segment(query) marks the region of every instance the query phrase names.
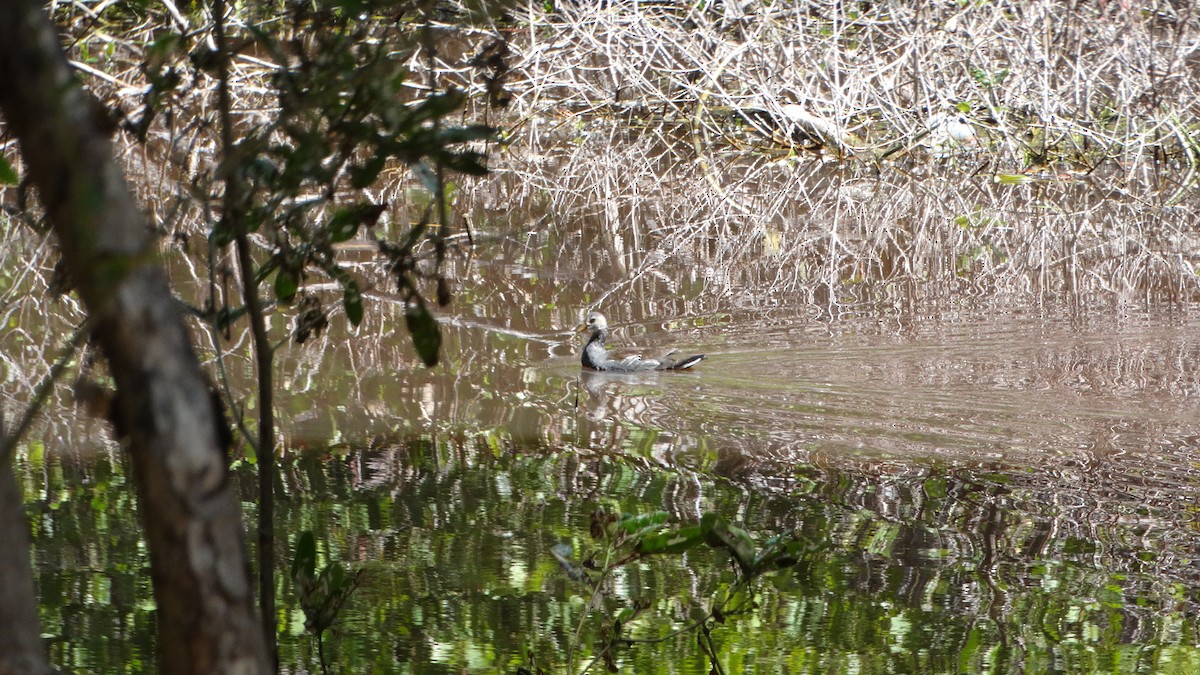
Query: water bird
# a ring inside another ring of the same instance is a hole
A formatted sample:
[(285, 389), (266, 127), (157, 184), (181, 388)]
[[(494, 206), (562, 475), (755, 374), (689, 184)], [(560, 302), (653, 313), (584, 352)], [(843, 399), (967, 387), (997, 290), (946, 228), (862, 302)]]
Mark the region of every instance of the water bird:
[(706, 357), (702, 354), (677, 359), (672, 356), (679, 350), (673, 349), (656, 358), (644, 358), (637, 354), (617, 357), (611, 356), (605, 346), (608, 335), (608, 325), (605, 316), (597, 311), (592, 311), (587, 314), (584, 325), (579, 328), (590, 332), (581, 357), (582, 366), (586, 369), (613, 372), (630, 372), (672, 370), (687, 370)]
[(759, 107), (743, 107), (734, 109), (753, 129), (782, 145), (811, 150), (823, 148), (831, 149), (842, 155), (852, 155), (854, 151), (850, 144), (851, 139), (834, 122), (811, 113), (803, 106), (796, 104), (784, 104)]
[(979, 146), (979, 141), (974, 128), (968, 119), (962, 114), (935, 113), (926, 120), (927, 136), (924, 144), (930, 148), (934, 157), (938, 159), (944, 159), (952, 155), (956, 149)]

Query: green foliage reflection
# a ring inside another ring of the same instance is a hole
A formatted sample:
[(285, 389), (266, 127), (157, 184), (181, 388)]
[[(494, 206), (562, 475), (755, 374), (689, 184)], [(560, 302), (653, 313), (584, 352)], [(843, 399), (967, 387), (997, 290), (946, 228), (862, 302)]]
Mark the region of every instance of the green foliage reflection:
[[(515, 672), (521, 667), (561, 673), (573, 644), (581, 667), (613, 642), (612, 660), (623, 673), (708, 673), (713, 665), (695, 636), (704, 629), (725, 672), (1089, 672), (1104, 671), (1195, 672), (1200, 663), (1187, 539), (1141, 531), (1148, 546), (1129, 549), (1120, 522), (1096, 534), (1105, 547), (1081, 547), (1075, 537), (1054, 534), (1054, 506), (1022, 482), (1028, 473), (985, 470), (882, 476), (870, 470), (793, 467), (804, 478), (790, 491), (774, 491), (707, 473), (697, 485), (689, 475), (622, 458), (528, 448), (512, 453), (499, 437), (475, 441), (430, 439), (308, 455), (283, 464), (279, 532), (313, 531), (313, 575), (328, 563), (365, 571), (357, 591), (325, 635), (339, 672)], [(43, 621), (56, 667), (79, 672), (153, 672), (153, 604), (147, 563), (121, 455), (80, 462), (22, 454), (16, 466), (30, 511)], [(279, 649), (284, 669), (314, 671), (320, 666), (291, 580), (280, 586), (281, 607), (295, 608)], [(741, 533), (716, 534), (718, 518), (710, 515), (708, 536), (695, 504), (741, 529), (755, 546), (745, 561), (764, 570), (752, 587), (738, 585), (746, 574), (725, 541), (742, 541)], [(609, 569), (596, 606), (588, 603), (602, 569)], [(243, 494), (252, 494), (252, 474), (242, 471)], [(622, 566), (599, 566), (611, 548), (610, 564), (632, 555)], [(995, 494), (1004, 494), (1005, 511), (993, 511)]]

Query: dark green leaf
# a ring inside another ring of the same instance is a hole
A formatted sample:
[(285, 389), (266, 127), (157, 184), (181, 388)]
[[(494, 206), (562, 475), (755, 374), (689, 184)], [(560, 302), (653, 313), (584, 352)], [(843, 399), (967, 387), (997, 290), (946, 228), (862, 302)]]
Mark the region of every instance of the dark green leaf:
[(277, 298), (282, 303), (287, 304), (293, 301), (298, 290), (298, 281), (296, 277), (293, 273), (286, 269), (280, 268), (276, 275), (274, 283), (274, 291)]
[(365, 188), (371, 185), (378, 177), (385, 167), (386, 163), (387, 157), (383, 155), (375, 155), (367, 160), (364, 164), (350, 167), (349, 172), (351, 184), (354, 188), (359, 189)]
[(458, 126), (442, 129), (437, 138), (442, 144), (450, 144), (484, 140), (497, 140), (497, 129), (486, 125), (469, 125), (467, 126)]
[(702, 527), (705, 531), (704, 537), (709, 546), (716, 548), (727, 548), (743, 570), (748, 573), (752, 569), (755, 558), (755, 545), (752, 539), (746, 531), (730, 524), (718, 516), (710, 513), (702, 516)]
[(375, 204), (365, 203), (337, 210), (326, 226), (332, 243), (339, 243), (350, 239), (355, 236), (362, 225), (372, 226), (376, 223), (383, 212), (386, 208), (386, 204)]
[(704, 534), (701, 527), (697, 525), (693, 525), (680, 528), (676, 530), (655, 534), (651, 534), (641, 538), (638, 542), (636, 549), (638, 553), (647, 554), (667, 554), (685, 551), (703, 542)]
[(15, 185), (19, 183), (19, 177), (11, 165), (3, 155), (0, 155), (0, 184), (9, 185)]
[(155, 75), (163, 68), (165, 62), (174, 54), (181, 42), (181, 35), (171, 33), (160, 37), (150, 44), (146, 51), (146, 72)]
[(662, 511), (657, 511), (646, 514), (636, 515), (623, 515), (619, 522), (621, 526), (627, 533), (632, 534), (650, 526), (660, 525), (669, 519), (669, 513)]
[(352, 325), (357, 326), (362, 321), (364, 313), (362, 301), (362, 295), (357, 283), (352, 279), (345, 281), (344, 288), (343, 305), (345, 309), (347, 317)]
[(359, 211), (355, 208), (346, 208), (337, 210), (326, 226), (332, 243), (337, 243), (349, 240), (357, 233), (361, 219)]
[(466, 96), (461, 90), (451, 89), (443, 93), (431, 96), (420, 103), (413, 111), (409, 123), (414, 126), (422, 122), (435, 118), (442, 118), (455, 111), (465, 102)]
[(408, 305), (405, 317), (407, 326), (418, 354), (425, 365), (430, 367), (435, 366), (438, 362), (441, 340), (440, 329), (435, 318), (422, 303), (417, 302)]
[(306, 530), (300, 534), (296, 544), (291, 573), (293, 581), (298, 584), (303, 580), (311, 580), (315, 574), (316, 554), (315, 540), (311, 531)]
[(484, 155), (474, 152), (464, 152), (456, 154), (449, 154), (442, 158), (443, 163), (446, 168), (469, 175), (480, 176), (488, 174), (488, 170), (484, 162)]

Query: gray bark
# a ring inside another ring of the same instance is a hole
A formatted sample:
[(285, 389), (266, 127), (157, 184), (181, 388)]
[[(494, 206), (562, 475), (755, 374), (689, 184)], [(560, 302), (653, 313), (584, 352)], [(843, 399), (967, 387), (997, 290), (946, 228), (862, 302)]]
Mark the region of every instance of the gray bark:
[(265, 673), (271, 670), (253, 606), (253, 595), (239, 510), (228, 474), (220, 427), (224, 423), (211, 398), (181, 314), (156, 259), (154, 238), (113, 157), (106, 119), (74, 79), (43, 6), (33, 0), (0, 0), (0, 111), (10, 132), (18, 139), (25, 168), (57, 236), (73, 285), (96, 325), (94, 337), (108, 360), (117, 387), (114, 420), (130, 451), (150, 555), (158, 619), (160, 673)]

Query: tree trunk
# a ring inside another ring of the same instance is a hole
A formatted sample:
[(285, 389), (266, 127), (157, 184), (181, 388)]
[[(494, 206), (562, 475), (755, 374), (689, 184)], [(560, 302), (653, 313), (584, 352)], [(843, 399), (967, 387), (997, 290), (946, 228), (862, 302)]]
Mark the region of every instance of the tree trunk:
[(253, 606), (253, 594), (239, 511), (220, 440), (228, 435), (198, 363), (179, 308), (158, 265), (151, 232), (113, 159), (106, 118), (73, 78), (54, 29), (40, 3), (33, 0), (1, 0), (0, 17), (0, 109), (10, 132), (18, 139), (25, 167), (56, 233), (70, 277), (95, 326), (94, 336), (108, 360), (117, 388), (114, 422), (130, 451), (149, 548), (158, 619), (160, 673), (265, 673), (271, 670)]
[(28, 523), (22, 510), (20, 493), (10, 461), (0, 461), (0, 543), (0, 609), (0, 675), (42, 674), (51, 672), (44, 646), (41, 639), (29, 548)]

